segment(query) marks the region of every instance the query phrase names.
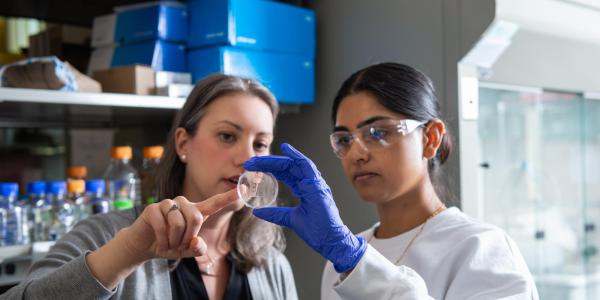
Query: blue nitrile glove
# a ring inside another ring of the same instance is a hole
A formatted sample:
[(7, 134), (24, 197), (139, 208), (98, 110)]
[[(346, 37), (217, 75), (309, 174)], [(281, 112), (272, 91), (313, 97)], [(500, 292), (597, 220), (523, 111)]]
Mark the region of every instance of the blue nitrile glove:
[(259, 156), (253, 157), (244, 164), (245, 168), (250, 171), (270, 172), (279, 180), (290, 186), (295, 196), (300, 199), (300, 204), (295, 207), (280, 207), (256, 208), (253, 212), (255, 216), (270, 222), (290, 228), (312, 248), (333, 263), (337, 272), (342, 273), (354, 268), (365, 252), (367, 244), (363, 238), (355, 236), (341, 220), (330, 189), (317, 169), (314, 163), (290, 145), (285, 143), (280, 146), (284, 156)]

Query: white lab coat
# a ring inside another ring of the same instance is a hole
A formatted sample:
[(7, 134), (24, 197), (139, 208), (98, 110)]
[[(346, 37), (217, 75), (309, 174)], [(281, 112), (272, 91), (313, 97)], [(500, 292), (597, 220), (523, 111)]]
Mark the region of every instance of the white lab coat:
[[(491, 225), (475, 221), (464, 214), (458, 208), (452, 207), (442, 212), (428, 221), (423, 230), (410, 247), (401, 262), (397, 266), (393, 263), (399, 259), (409, 242), (420, 230), (419, 226), (410, 231), (389, 239), (371, 239), (366, 251), (356, 267), (344, 279), (337, 273), (330, 262), (326, 264), (322, 279), (321, 300), (354, 299), (444, 299), (448, 300), (489, 299), (538, 299), (537, 290), (531, 275), (518, 248), (509, 236), (500, 229)], [(359, 235), (368, 240), (372, 237), (376, 225)]]

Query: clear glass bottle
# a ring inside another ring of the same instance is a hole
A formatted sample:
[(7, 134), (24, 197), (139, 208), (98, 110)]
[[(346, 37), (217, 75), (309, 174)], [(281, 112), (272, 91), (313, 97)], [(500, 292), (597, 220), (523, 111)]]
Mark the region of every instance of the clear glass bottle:
[(91, 210), (92, 214), (109, 213), (113, 208), (112, 203), (109, 198), (105, 196), (105, 181), (100, 179), (101, 180), (90, 180), (86, 181), (86, 196), (88, 205), (91, 206)]
[(141, 173), (140, 171), (142, 197), (144, 204), (151, 204), (156, 202), (158, 197), (156, 186), (156, 170), (159, 164), (164, 151), (164, 148), (161, 146), (151, 146), (149, 147), (145, 147), (143, 152), (144, 158)]
[(35, 226), (36, 228), (35, 219), (35, 213), (36, 207), (38, 202), (44, 203), (46, 195), (46, 183), (43, 181), (36, 181), (28, 183), (27, 188), (27, 197), (28, 201), (26, 211), (28, 224), (29, 236), (30, 242), (35, 242)]
[(45, 196), (36, 200), (33, 206), (33, 216), (34, 229), (33, 240), (37, 242), (51, 240), (50, 235), (50, 230), (53, 220), (52, 200), (57, 194), (66, 194), (66, 187), (60, 182), (46, 182)]
[(18, 183), (4, 183), (0, 184), (0, 227), (2, 227), (0, 231), (2, 235), (2, 246), (21, 245), (25, 242), (23, 229), (27, 227), (24, 224), (26, 216), (22, 207), (16, 204), (18, 196)]
[(75, 222), (75, 217), (73, 205), (67, 200), (66, 187), (66, 182), (62, 181), (58, 181), (54, 182), (50, 182), (52, 191), (47, 195), (52, 207), (52, 220), (49, 231), (49, 240), (58, 240), (71, 229)]
[(137, 171), (130, 163), (132, 156), (132, 148), (128, 146), (122, 146), (112, 148), (112, 159), (110, 164), (106, 170), (103, 177), (106, 182), (107, 189), (107, 193), (113, 204), (116, 210), (123, 210), (131, 208), (137, 205), (141, 205), (141, 197), (140, 180)]
[(74, 224), (88, 217), (91, 213), (85, 195), (85, 181), (81, 179), (70, 179), (67, 183), (68, 199), (73, 207), (74, 219)]
[(4, 207), (7, 206), (7, 202), (5, 194), (11, 193), (7, 190), (5, 193), (4, 183), (0, 181), (0, 246), (5, 246), (5, 242), (4, 242), (6, 235), (8, 209)]

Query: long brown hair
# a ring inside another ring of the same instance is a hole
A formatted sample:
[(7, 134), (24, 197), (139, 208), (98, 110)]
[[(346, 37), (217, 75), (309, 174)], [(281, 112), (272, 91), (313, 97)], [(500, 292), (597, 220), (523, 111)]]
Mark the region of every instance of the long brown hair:
[[(165, 146), (165, 151), (157, 170), (157, 187), (159, 199), (172, 198), (182, 194), (186, 165), (179, 160), (175, 145), (175, 131), (179, 128), (184, 128), (189, 136), (194, 136), (197, 130), (199, 122), (204, 115), (208, 104), (220, 97), (231, 94), (243, 93), (255, 96), (264, 101), (270, 107), (275, 121), (278, 113), (278, 105), (276, 99), (266, 88), (256, 81), (228, 75), (218, 74), (213, 74), (199, 81), (187, 98), (183, 108), (177, 113)], [(250, 271), (253, 267), (262, 265), (265, 261), (269, 250), (273, 247), (283, 251), (285, 243), (280, 227), (276, 226), (253, 217), (251, 211), (247, 206), (233, 214), (227, 236), (237, 268), (245, 272)]]

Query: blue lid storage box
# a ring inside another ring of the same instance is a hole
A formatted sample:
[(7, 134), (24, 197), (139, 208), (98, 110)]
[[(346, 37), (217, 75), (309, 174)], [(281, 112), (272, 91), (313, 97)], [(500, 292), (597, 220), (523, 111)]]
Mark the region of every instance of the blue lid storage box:
[(186, 43), (188, 35), (188, 20), (187, 7), (183, 4), (171, 2), (167, 3), (157, 3), (153, 2), (128, 6), (120, 8), (114, 8), (117, 12), (115, 33), (114, 40), (117, 44), (135, 43), (140, 41), (155, 40), (159, 39), (172, 42)]
[(250, 50), (231, 47), (215, 47), (193, 50), (188, 52), (188, 70), (192, 75), (193, 83), (210, 74), (219, 72), (230, 75), (245, 77), (259, 81), (271, 91), (281, 103), (314, 103), (314, 65), (312, 57)]
[(160, 71), (187, 72), (185, 59), (186, 59), (185, 45), (162, 41), (162, 40), (151, 41), (133, 44), (123, 45), (115, 48), (111, 66), (118, 66), (136, 64), (150, 65), (155, 70)]
[(298, 54), (311, 58), (315, 56), (316, 33), (315, 14), (312, 10), (278, 2), (262, 0), (191, 0), (187, 3), (190, 22), (188, 48), (197, 48), (228, 45), (246, 48)]

